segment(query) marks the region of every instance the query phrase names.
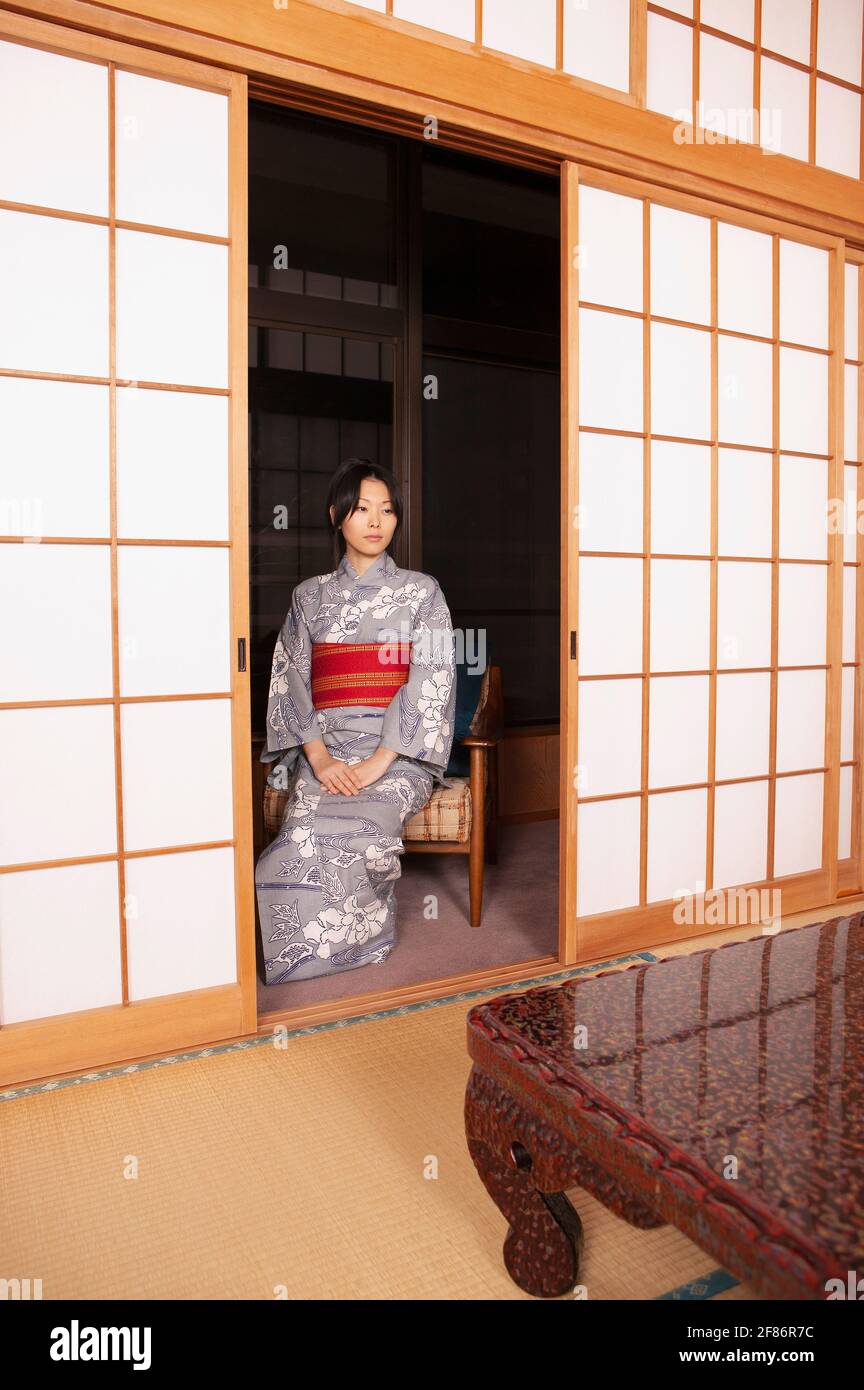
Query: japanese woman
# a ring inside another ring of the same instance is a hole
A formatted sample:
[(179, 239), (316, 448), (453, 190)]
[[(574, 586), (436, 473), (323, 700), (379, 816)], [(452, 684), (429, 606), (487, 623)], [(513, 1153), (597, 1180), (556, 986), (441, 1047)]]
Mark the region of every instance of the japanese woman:
[(328, 498), (328, 514), (339, 559), (335, 569), (297, 584), (274, 649), (262, 761), (276, 764), (267, 775), (270, 786), (291, 788), (280, 831), (258, 858), (255, 880), (267, 984), (330, 974), (385, 961), (396, 942), (395, 882), (401, 874), (402, 829), (406, 820), (426, 804), (436, 783), (445, 784), (453, 737), (456, 684), (454, 636), (448, 607), (438, 582), (428, 574), (399, 567), (389, 552), (403, 517), (400, 491), (391, 471), (363, 459), (346, 459), (333, 477)]

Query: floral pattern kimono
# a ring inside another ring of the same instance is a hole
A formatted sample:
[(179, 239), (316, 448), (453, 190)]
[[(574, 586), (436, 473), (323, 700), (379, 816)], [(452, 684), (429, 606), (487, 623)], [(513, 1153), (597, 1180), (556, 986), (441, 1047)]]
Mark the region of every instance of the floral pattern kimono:
[[(325, 975), (385, 961), (396, 942), (395, 882), (401, 873), (403, 823), (426, 804), (436, 783), (444, 784), (452, 745), (456, 696), (455, 645), (450, 613), (438, 583), (429, 575), (399, 568), (386, 550), (359, 577), (346, 555), (335, 571), (306, 580), (296, 587), (274, 650), (267, 716), (267, 744), (260, 761), (277, 763), (266, 778), (272, 787), (291, 788), (278, 837), (260, 854), (256, 866), (256, 891), (267, 984)], [(412, 642), (407, 678), (386, 707), (353, 703), (316, 709), (311, 694), (312, 643), (401, 643)], [(321, 737), (331, 756), (351, 764), (367, 758), (381, 745), (398, 753), (379, 780), (351, 795), (326, 792), (313, 773), (302, 744)]]

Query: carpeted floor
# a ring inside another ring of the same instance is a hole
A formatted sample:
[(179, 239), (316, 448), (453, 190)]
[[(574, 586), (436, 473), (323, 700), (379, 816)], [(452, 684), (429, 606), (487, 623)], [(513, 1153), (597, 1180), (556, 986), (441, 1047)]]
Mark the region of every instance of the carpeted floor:
[[(417, 983), (557, 955), (559, 821), (553, 820), (500, 826), (499, 863), (486, 865), (482, 921), (477, 929), (470, 927), (467, 855), (404, 853), (401, 875), (397, 885), (397, 945), (384, 963), (311, 980), (288, 981), (281, 985), (258, 984), (258, 1013), (273, 1012)], [(430, 896), (434, 896), (438, 918), (425, 916)]]

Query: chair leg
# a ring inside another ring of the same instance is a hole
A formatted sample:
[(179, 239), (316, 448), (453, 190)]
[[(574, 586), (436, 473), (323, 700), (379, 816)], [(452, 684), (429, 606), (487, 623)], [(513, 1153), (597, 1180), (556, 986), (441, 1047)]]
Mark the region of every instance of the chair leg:
[(487, 832), (486, 861), (494, 864), (498, 862), (498, 748), (494, 746), (488, 750), (489, 764), (488, 798), (489, 804), (489, 823)]
[(473, 929), (481, 925), (484, 876), (485, 830), (485, 808), (483, 790), (484, 775), (482, 760), (485, 749), (473, 746), (470, 750), (470, 782), (472, 801), (472, 810), (469, 855), (469, 891), (470, 921)]
[(482, 843), (478, 852), (475, 848), (472, 835), (472, 844), (469, 853), (469, 888), (470, 922), (473, 929), (481, 925), (484, 875), (483, 852)]

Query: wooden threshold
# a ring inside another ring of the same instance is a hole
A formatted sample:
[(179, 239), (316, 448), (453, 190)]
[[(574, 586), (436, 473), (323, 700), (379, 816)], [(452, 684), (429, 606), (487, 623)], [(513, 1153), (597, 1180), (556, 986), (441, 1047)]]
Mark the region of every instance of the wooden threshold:
[[(0, 1067), (0, 1084), (12, 1089), (107, 1072), (176, 1056), (184, 1051), (195, 1052), (219, 1049), (269, 1033), (276, 1024), (285, 1023), (292, 1029), (360, 1017), (373, 1012), (392, 1010), (413, 1002), (425, 1002), (534, 977), (553, 974), (564, 968), (550, 955), (509, 966), (471, 973), (311, 1006), (261, 1014), (256, 1032), (237, 1032), (230, 1025), (240, 1020), (237, 985), (210, 991), (196, 991), (186, 994), (126, 1006), (122, 1012), (128, 1015), (134, 1009), (145, 1024), (163, 1012), (166, 1007), (177, 1008), (178, 1002), (189, 1019), (185, 1039), (172, 1048), (117, 1056), (108, 1062), (93, 1060), (90, 1065), (63, 1071), (39, 1071), (36, 1058), (30, 1075), (16, 1080)], [(234, 1005), (233, 1019), (226, 1015), (227, 1030), (224, 1035), (207, 1039), (195, 1034), (196, 994), (206, 994), (226, 996), (226, 1002)], [(116, 1019), (121, 1010), (111, 1007), (101, 1010), (92, 1010), (76, 1015), (59, 1015), (56, 1020), (58, 1029), (68, 1029), (70, 1020), (85, 1022), (96, 1012), (103, 1016), (106, 1027), (116, 1026)], [(29, 1022), (7, 1025), (7, 1035), (18, 1029), (23, 1037), (33, 1025)], [(36, 1023), (53, 1022), (49, 1019), (32, 1021)], [(104, 1034), (100, 1040), (104, 1048)]]
[(399, 1008), (409, 1005), (485, 989), (535, 976), (543, 976), (567, 969), (554, 956), (546, 956), (511, 965), (384, 990), (373, 994), (359, 995), (333, 1002), (259, 1013), (259, 1034), (269, 1032), (274, 1025), (283, 1023), (298, 1028)]

